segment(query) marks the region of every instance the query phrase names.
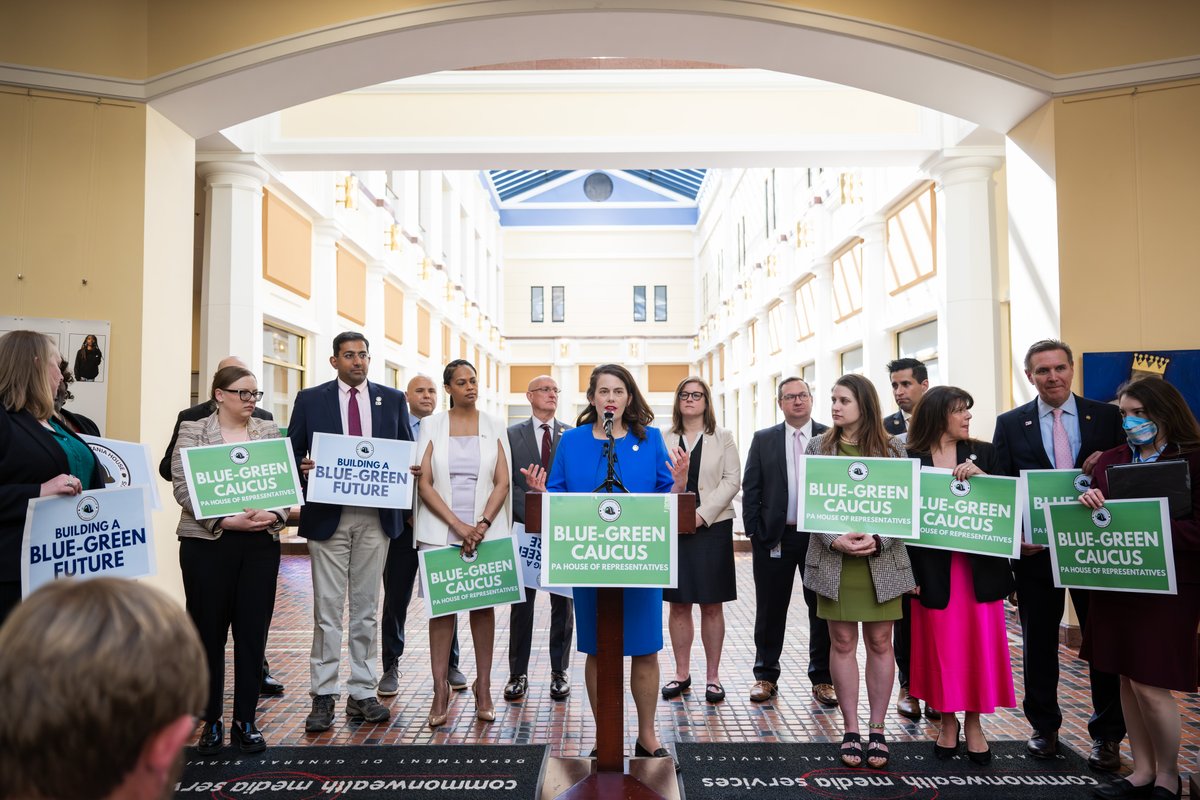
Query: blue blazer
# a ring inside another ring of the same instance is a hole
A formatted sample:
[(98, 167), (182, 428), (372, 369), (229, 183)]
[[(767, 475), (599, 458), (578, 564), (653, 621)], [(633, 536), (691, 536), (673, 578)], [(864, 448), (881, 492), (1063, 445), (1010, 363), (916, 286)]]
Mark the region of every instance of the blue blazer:
[[(314, 433), (343, 434), (336, 378), (332, 381), (298, 392), (287, 428), (287, 433), (298, 463), (311, 452)], [(407, 402), (403, 392), (367, 381), (372, 418), (372, 438), (380, 438), (412, 441)], [(302, 537), (321, 541), (331, 538), (339, 524), (342, 505), (306, 502), (301, 513), (298, 533)], [(403, 531), (408, 512), (395, 509), (378, 509), (383, 532), (391, 539), (399, 538)]]
[[(996, 474), (1019, 477), (1021, 469), (1054, 469), (1045, 449), (1039, 424), (1037, 399), (1002, 414), (997, 418), (993, 441), (996, 452)], [(1081, 446), (1075, 465), (1077, 469), (1092, 452), (1109, 450), (1125, 441), (1119, 409), (1114, 405), (1095, 401), (1075, 395), (1080, 426)]]

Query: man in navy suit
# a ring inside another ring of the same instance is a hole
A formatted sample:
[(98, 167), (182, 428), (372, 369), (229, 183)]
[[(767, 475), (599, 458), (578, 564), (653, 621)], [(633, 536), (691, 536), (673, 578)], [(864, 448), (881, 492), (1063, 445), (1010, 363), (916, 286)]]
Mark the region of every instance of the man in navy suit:
[[(924, 362), (914, 358), (901, 358), (889, 362), (887, 366), (894, 398), (899, 410), (883, 419), (885, 430), (892, 435), (905, 435), (915, 406), (929, 388), (928, 371)], [(899, 691), (896, 709), (903, 716), (916, 720), (921, 717), (921, 702), (909, 693), (910, 677), (911, 625), (911, 595), (905, 594), (902, 599), (902, 616), (893, 626), (893, 647), (897, 668)], [(940, 720), (940, 712), (926, 704), (925, 713), (930, 720)]]
[[(787, 616), (797, 571), (803, 570), (810, 534), (796, 529), (797, 489), (796, 465), (812, 438), (828, 430), (827, 426), (811, 421), (812, 399), (809, 385), (799, 377), (787, 377), (778, 386), (778, 403), (786, 421), (755, 433), (746, 462), (742, 487), (743, 493), (742, 514), (746, 532), (751, 541), (756, 600), (754, 640), (756, 651), (754, 670), (755, 681), (750, 694), (752, 702), (764, 702), (775, 696), (781, 671), (780, 662), (787, 626)], [(827, 707), (838, 705), (829, 668), (830, 641), (827, 622), (816, 616), (817, 596), (805, 586), (803, 593), (808, 612), (810, 630), (808, 675), (813, 685), (813, 698)]]
[[(403, 511), (307, 502), (302, 510), (298, 534), (308, 540), (313, 585), (314, 630), (310, 661), (312, 710), (306, 719), (307, 732), (326, 731), (332, 724), (338, 691), (343, 609), (349, 596), (349, 652), (351, 672), (347, 687), (346, 716), (379, 723), (388, 719), (391, 713), (376, 697), (377, 678), (374, 671), (377, 643), (379, 594), (389, 541), (398, 538), (404, 530)], [(344, 332), (334, 337), (331, 364), (337, 372), (337, 379), (297, 393), (287, 433), (304, 476), (314, 465), (310, 455), (315, 433), (325, 433), (412, 441), (405, 393), (366, 381), (370, 360), (369, 345), (362, 333)]]
[[(1031, 345), (1025, 357), (1025, 374), (1037, 391), (1037, 399), (998, 416), (993, 439), (1000, 472), (1017, 478), (1023, 469), (1077, 468), (1089, 473), (1100, 453), (1125, 441), (1118, 408), (1072, 394), (1073, 354), (1068, 345), (1058, 340), (1043, 340)], [(1033, 730), (1026, 749), (1037, 758), (1052, 758), (1057, 752), (1062, 717), (1057, 695), (1059, 672), (1059, 626), (1065, 607), (1065, 590), (1054, 588), (1049, 550), (1041, 545), (1022, 544), (1022, 558), (1013, 562), (1022, 631), (1025, 691), (1023, 710)], [(1119, 745), (1125, 734), (1118, 676), (1090, 669), (1093, 712), (1088, 725), (1093, 744), (1088, 764), (1101, 771), (1116, 771), (1120, 766)], [(1072, 589), (1071, 597), (1081, 628), (1087, 624), (1089, 592)]]

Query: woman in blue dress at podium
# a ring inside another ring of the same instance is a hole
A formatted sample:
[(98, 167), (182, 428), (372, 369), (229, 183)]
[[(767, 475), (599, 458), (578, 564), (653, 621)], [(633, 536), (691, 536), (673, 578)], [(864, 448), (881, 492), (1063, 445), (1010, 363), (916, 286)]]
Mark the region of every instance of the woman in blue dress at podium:
[[(615, 476), (629, 493), (679, 493), (685, 489), (689, 462), (686, 452), (676, 447), (669, 451), (659, 430), (650, 426), (654, 416), (627, 369), (619, 365), (603, 364), (592, 371), (587, 392), (588, 405), (577, 420), (576, 427), (562, 434), (549, 475), (536, 464), (523, 469), (530, 491), (586, 493), (601, 491), (607, 475), (605, 412), (612, 411), (612, 435), (616, 452)], [(637, 756), (670, 757), (657, 735), (655, 713), (660, 675), (657, 654), (663, 648), (661, 588), (628, 588), (623, 590), (624, 655), (632, 657), (630, 683), (638, 715)], [(588, 655), (584, 675), (594, 718), (596, 714), (597, 590), (593, 588), (574, 588), (577, 647)]]

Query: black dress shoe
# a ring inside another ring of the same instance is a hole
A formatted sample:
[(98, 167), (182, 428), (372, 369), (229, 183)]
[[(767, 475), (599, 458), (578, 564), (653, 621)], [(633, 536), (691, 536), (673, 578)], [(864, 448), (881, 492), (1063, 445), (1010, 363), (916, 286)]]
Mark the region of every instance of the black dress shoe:
[(1094, 739), (1092, 745), (1091, 753), (1088, 758), (1089, 767), (1095, 770), (1105, 772), (1117, 772), (1120, 768), (1120, 743), (1116, 742)]
[(673, 679), (664, 685), (661, 690), (661, 694), (663, 698), (669, 700), (680, 696), (685, 693), (690, 691), (692, 683), (690, 675), (682, 681)]
[(265, 739), (253, 722), (245, 723), (234, 720), (231, 729), (231, 739), (243, 753), (255, 753), (264, 751), (267, 746)]
[(276, 696), (284, 694), (285, 688), (283, 684), (274, 678), (268, 673), (264, 672), (260, 685), (260, 695), (267, 696)]
[(222, 722), (218, 720), (214, 722), (205, 721), (204, 726), (197, 744), (197, 750), (200, 754), (209, 755), (219, 753), (224, 745), (224, 731)]
[(1045, 732), (1034, 730), (1026, 746), (1028, 752), (1034, 757), (1040, 759), (1047, 759), (1055, 757), (1058, 752), (1058, 731)]
[[(646, 758), (671, 758), (671, 754), (665, 747), (661, 747), (652, 752), (647, 748), (641, 745), (640, 741), (635, 740), (635, 756)], [(675, 772), (678, 773), (681, 768), (678, 762), (672, 759)]]
[(528, 688), (528, 680), (526, 674), (522, 674), (510, 678), (504, 689), (503, 695), (505, 699), (511, 701), (523, 698), (527, 692)]
[(1139, 786), (1133, 784), (1125, 778), (1118, 778), (1112, 782), (1093, 788), (1092, 795), (1100, 800), (1132, 800), (1150, 797), (1155, 785), (1153, 781)]
[(571, 693), (571, 687), (568, 676), (565, 672), (553, 672), (550, 687), (550, 695), (552, 699), (559, 701), (567, 699)]

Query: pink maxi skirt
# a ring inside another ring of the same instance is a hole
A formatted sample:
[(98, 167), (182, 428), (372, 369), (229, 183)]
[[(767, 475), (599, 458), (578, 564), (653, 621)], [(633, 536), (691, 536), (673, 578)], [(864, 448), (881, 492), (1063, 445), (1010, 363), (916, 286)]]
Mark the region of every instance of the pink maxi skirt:
[(940, 711), (993, 713), (997, 707), (1016, 707), (1003, 601), (976, 602), (970, 563), (966, 556), (956, 553), (951, 558), (950, 599), (946, 609), (927, 609), (914, 598), (911, 622), (910, 693)]

